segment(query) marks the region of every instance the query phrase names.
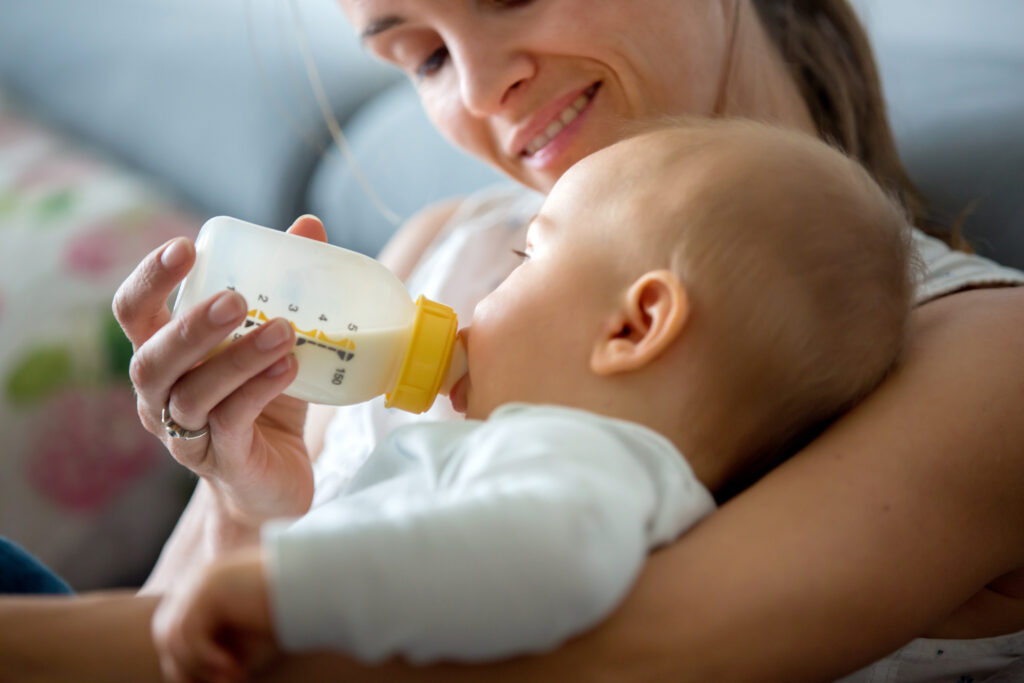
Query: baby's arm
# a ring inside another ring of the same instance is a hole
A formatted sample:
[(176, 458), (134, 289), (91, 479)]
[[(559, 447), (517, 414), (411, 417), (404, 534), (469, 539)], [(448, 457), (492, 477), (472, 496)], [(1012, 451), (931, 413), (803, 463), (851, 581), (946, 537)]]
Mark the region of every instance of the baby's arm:
[[(675, 452), (642, 462), (613, 435), (556, 412), (543, 419), (506, 418), (498, 425), (490, 423), (456, 444), (457, 452), (437, 474), (434, 490), (415, 493), (387, 479), (377, 486), (391, 487), (388, 497), (356, 495), (330, 504), (293, 527), (265, 530), (264, 539), (274, 618), (281, 645), (290, 652), (329, 648), (372, 662), (396, 655), (418, 662), (447, 658), (478, 660), (549, 649), (600, 620), (614, 607), (633, 581), (656, 534), (673, 535), (711, 509), (710, 495), (697, 485), (696, 497), (681, 503), (678, 482), (693, 475)], [(406, 430), (390, 441), (398, 457), (418, 458), (417, 449), (438, 447), (419, 431)]]

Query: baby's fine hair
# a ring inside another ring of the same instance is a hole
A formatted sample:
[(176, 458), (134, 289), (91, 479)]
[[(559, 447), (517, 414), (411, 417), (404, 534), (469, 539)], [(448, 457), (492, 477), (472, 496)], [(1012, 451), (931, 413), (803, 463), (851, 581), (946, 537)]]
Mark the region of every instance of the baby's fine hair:
[(729, 368), (716, 399), (727, 411), (756, 418), (739, 456), (746, 482), (767, 470), (868, 394), (894, 366), (904, 343), (916, 276), (907, 217), (900, 205), (878, 186), (860, 164), (812, 136), (748, 121), (683, 121), (679, 162), (699, 173), (696, 194), (689, 193), (670, 264), (690, 293), (693, 323), (709, 325), (715, 344), (713, 367)]

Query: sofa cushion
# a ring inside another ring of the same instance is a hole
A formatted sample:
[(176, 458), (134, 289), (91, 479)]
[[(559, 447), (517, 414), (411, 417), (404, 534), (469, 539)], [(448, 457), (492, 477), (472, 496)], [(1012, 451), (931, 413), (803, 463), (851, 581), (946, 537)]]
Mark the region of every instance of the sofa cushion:
[(1016, 0), (929, 0), (855, 0), (877, 52), (895, 134), (908, 170), (940, 215), (955, 218), (967, 211), (963, 232), (979, 252), (993, 257), (1005, 264), (1024, 269), (1024, 47), (1020, 27), (1024, 26), (1024, 4)]
[[(301, 212), (306, 183), (329, 136), (303, 69), (288, 3), (245, 0), (118, 0), (84, 3), (77, 0), (35, 0), (0, 2), (0, 78), (25, 102), (52, 122), (102, 146), (134, 166), (160, 179), (201, 213), (226, 213), (267, 225), (283, 226)], [(302, 0), (296, 3), (333, 107), (342, 119), (372, 93), (400, 77), (366, 57), (333, 0)]]
[(195, 235), (200, 221), (180, 211), (146, 183), (22, 116), (0, 92), (0, 325), (0, 534), (19, 542), (79, 589), (137, 585), (145, 578), (187, 498), (193, 479), (139, 423), (128, 369), (132, 349), (113, 317), (110, 304), (116, 288), (143, 256), (174, 235)]

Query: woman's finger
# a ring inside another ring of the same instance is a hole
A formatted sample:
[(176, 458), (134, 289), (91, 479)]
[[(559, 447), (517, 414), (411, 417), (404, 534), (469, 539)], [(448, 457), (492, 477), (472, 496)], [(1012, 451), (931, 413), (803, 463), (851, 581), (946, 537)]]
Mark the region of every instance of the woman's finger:
[(195, 258), (194, 246), (186, 237), (179, 237), (169, 241), (146, 256), (117, 290), (112, 303), (112, 309), (115, 317), (136, 350), (171, 319), (166, 302), (172, 291), (190, 270)]
[[(140, 399), (140, 408), (157, 415), (166, 404), (173, 384), (210, 353), (244, 319), (246, 308), (244, 299), (237, 292), (223, 291), (167, 323), (152, 335), (148, 341), (136, 350), (129, 367), (130, 376)], [(199, 429), (204, 424), (180, 423), (185, 429)]]
[[(173, 419), (180, 425), (206, 425), (214, 408), (255, 377), (268, 375), (263, 382), (276, 392), (263, 399), (262, 395), (256, 398), (264, 405), (286, 387), (279, 375), (288, 369), (286, 365), (275, 365), (293, 346), (295, 333), (288, 320), (277, 318), (263, 325), (258, 329), (233, 342), (225, 349), (182, 377), (172, 388), (167, 402)], [(219, 421), (217, 426), (223, 431), (238, 431), (232, 426), (244, 424), (248, 428), (259, 413), (258, 410), (246, 424)]]
[(327, 242), (326, 232), (322, 223), (319, 218), (307, 214), (296, 219), (286, 232), (322, 242)]
[(291, 355), (287, 355), (247, 382), (218, 405), (210, 415), (211, 428), (219, 430), (228, 439), (244, 436), (235, 426), (244, 424), (246, 429), (250, 428), (270, 402), (277, 398), (281, 393), (294, 380), (298, 368), (296, 360)]

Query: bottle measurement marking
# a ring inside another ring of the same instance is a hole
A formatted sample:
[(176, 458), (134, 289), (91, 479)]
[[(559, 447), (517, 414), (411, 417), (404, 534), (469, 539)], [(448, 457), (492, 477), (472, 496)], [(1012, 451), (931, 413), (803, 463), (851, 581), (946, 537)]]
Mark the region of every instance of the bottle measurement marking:
[[(330, 337), (319, 329), (303, 330), (297, 327), (294, 322), (289, 320), (289, 323), (297, 335), (296, 346), (308, 344), (336, 353), (342, 361), (350, 361), (355, 357), (356, 343), (347, 337), (337, 339)], [(245, 328), (260, 326), (270, 320), (261, 309), (250, 309), (243, 324)], [(356, 325), (350, 323), (348, 327), (352, 332), (358, 329)], [(234, 334), (235, 339), (242, 337), (241, 333)], [(261, 300), (266, 298), (260, 295)]]

